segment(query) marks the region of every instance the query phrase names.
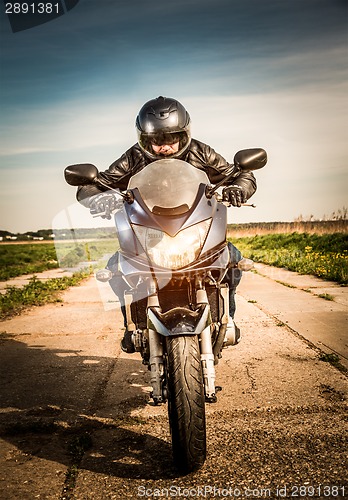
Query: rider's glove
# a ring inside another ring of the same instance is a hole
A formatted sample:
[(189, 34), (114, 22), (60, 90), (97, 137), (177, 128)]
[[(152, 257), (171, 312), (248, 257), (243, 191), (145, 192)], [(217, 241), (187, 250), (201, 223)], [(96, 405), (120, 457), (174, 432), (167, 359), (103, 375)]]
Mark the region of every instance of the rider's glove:
[(90, 213), (93, 215), (104, 214), (100, 217), (110, 219), (111, 217), (111, 212), (117, 208), (117, 202), (115, 196), (112, 194), (101, 193), (93, 198), (92, 202), (90, 204)]
[(247, 201), (247, 199), (244, 191), (242, 187), (236, 185), (232, 185), (227, 187), (223, 189), (222, 196), (223, 196), (223, 200), (229, 202), (234, 206), (240, 207), (241, 205)]

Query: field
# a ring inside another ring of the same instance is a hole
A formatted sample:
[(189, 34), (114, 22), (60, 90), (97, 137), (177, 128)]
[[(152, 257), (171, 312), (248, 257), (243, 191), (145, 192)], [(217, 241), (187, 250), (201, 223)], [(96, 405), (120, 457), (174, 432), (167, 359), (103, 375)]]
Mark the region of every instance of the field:
[(230, 224), (228, 225), (227, 232), (228, 237), (241, 237), (271, 234), (283, 234), (302, 233), (322, 235), (326, 234), (343, 233), (348, 233), (348, 219), (342, 219), (314, 221), (306, 220), (307, 221), (301, 220), (290, 222), (276, 222), (254, 223)]
[(68, 242), (64, 241), (55, 243), (10, 244), (0, 244), (0, 281), (5, 281), (20, 275), (33, 274), (60, 267), (67, 268), (79, 268), (81, 263), (95, 262), (101, 258), (104, 254), (108, 255), (116, 252), (116, 245), (114, 240), (97, 240), (99, 241), (79, 242)]
[(4, 244), (0, 245), (0, 281), (4, 281), (14, 277), (26, 274), (37, 273), (50, 269), (58, 268), (58, 265), (54, 243), (48, 243), (46, 244)]
[[(71, 286), (77, 285), (90, 274), (97, 262), (99, 267), (104, 267), (109, 256), (113, 254), (117, 248), (114, 240), (101, 240), (97, 241), (66, 242), (25, 244), (0, 244), (0, 281), (5, 281), (21, 275), (34, 274), (28, 284), (22, 287), (8, 286), (4, 293), (0, 294), (0, 319), (4, 319), (19, 312), (25, 308), (35, 305), (42, 305), (46, 303), (60, 301), (60, 292)], [(49, 279), (42, 281), (36, 278), (35, 274), (50, 269), (54, 269), (60, 267), (74, 271), (71, 277), (64, 277)]]
[(317, 235), (319, 234), (297, 233), (290, 234), (268, 234), (245, 237), (233, 238), (229, 238), (240, 250), (244, 256), (250, 258), (256, 262), (260, 262), (274, 266), (281, 267), (304, 274), (309, 274), (314, 275), (326, 280), (331, 280), (343, 285), (347, 285), (348, 279), (348, 238), (347, 234), (340, 233)]
[[(244, 256), (260, 262), (305, 274), (311, 274), (327, 280), (331, 280), (343, 285), (348, 285), (348, 239), (345, 221), (330, 221), (330, 223), (298, 223), (286, 223), (286, 227), (277, 223), (249, 224), (228, 227), (228, 237), (242, 252)], [(98, 260), (98, 267), (104, 267), (108, 259), (117, 249), (114, 239), (105, 239), (86, 241), (62, 241), (57, 243), (0, 244), (0, 281), (5, 281), (16, 276), (39, 273), (46, 270), (60, 267), (71, 269), (75, 272), (71, 278), (58, 278), (47, 280), (43, 283), (34, 277), (30, 280), (29, 284), (21, 288), (8, 287), (6, 293), (0, 294), (0, 319), (17, 313), (24, 308), (33, 305), (38, 305), (59, 300), (59, 292), (67, 287), (78, 284), (90, 273)], [(296, 227), (298, 232), (284, 232)]]

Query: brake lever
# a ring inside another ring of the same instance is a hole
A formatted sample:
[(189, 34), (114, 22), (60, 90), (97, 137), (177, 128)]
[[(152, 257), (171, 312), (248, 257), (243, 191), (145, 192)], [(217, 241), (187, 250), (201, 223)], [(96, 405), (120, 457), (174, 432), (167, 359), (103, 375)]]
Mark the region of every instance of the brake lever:
[(105, 210), (104, 212), (100, 212), (97, 214), (92, 215), (93, 218), (102, 217), (102, 218), (110, 220), (112, 218), (111, 215), (112, 214), (106, 214)]

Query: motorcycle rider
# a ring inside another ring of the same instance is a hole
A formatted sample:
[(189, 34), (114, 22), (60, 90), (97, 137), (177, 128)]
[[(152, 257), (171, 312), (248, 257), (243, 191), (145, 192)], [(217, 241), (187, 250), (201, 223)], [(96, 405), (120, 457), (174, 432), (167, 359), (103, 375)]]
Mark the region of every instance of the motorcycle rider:
[[(115, 207), (116, 200), (113, 195), (106, 192), (108, 188), (125, 190), (131, 177), (141, 170), (151, 162), (165, 158), (176, 158), (187, 162), (197, 168), (206, 172), (211, 184), (217, 184), (231, 171), (232, 167), (226, 160), (209, 146), (191, 137), (190, 128), (190, 118), (189, 114), (181, 103), (175, 99), (160, 96), (145, 103), (140, 110), (136, 119), (136, 128), (139, 141), (129, 149), (104, 172), (99, 172), (96, 182), (91, 185), (78, 187), (77, 200), (89, 208), (92, 214), (104, 213), (109, 214)], [(256, 192), (256, 181), (252, 172), (241, 172), (237, 169), (234, 177), (229, 177), (222, 192), (223, 199), (238, 207), (247, 201)], [(229, 325), (232, 324), (235, 311), (235, 292), (241, 278), (241, 271), (236, 268), (230, 268), (223, 280), (229, 284), (230, 296)], [(124, 291), (129, 289), (122, 277), (116, 274), (109, 282), (113, 290), (119, 298), (123, 315), (125, 320)], [(134, 352), (134, 347), (127, 329), (120, 345), (125, 352)], [(237, 248), (228, 242), (231, 263), (236, 263), (243, 257)], [(114, 272), (118, 266), (118, 252), (108, 261), (107, 268)], [(183, 189), (185, 183), (183, 178)]]

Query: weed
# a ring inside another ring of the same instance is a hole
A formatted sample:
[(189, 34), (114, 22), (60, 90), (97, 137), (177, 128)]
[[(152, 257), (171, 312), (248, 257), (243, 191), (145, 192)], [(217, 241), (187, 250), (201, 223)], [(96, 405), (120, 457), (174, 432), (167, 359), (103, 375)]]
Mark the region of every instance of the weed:
[(74, 462), (78, 462), (82, 459), (85, 452), (86, 451), (91, 448), (92, 444), (92, 440), (91, 436), (89, 432), (85, 432), (81, 434), (76, 436), (70, 443), (69, 448), (69, 452)]
[(329, 354), (322, 354), (319, 358), (320, 360), (324, 362), (335, 363), (339, 362), (340, 359), (338, 355), (331, 353)]
[(296, 286), (290, 284), (282, 281), (276, 280), (274, 280), (278, 283), (286, 287), (292, 288), (296, 288)]
[(333, 353), (328, 353), (330, 354), (321, 354), (319, 358), (320, 361), (327, 362), (343, 373), (347, 373), (348, 371), (348, 370), (345, 366), (341, 364), (339, 356)]
[(54, 302), (61, 302), (58, 292), (62, 291), (71, 286), (77, 285), (90, 274), (89, 271), (81, 271), (73, 274), (71, 277), (55, 278), (44, 281), (40, 281), (34, 276), (29, 282), (29, 284), (23, 287), (8, 287), (5, 294), (0, 295), (0, 319), (4, 319), (18, 313), (24, 309), (24, 308), (36, 305), (36, 306)]
[(321, 293), (323, 294), (318, 294), (318, 297), (322, 298), (329, 301), (334, 301), (334, 297), (331, 295), (327, 293)]
[(76, 485), (76, 482), (79, 470), (78, 466), (74, 464), (74, 465), (70, 466), (67, 471), (65, 476), (65, 480), (63, 490), (61, 497), (61, 500), (68, 500), (73, 499), (73, 491)]
[(74, 498), (73, 492), (74, 488), (75, 488), (81, 462), (84, 455), (86, 451), (92, 447), (92, 441), (91, 434), (87, 432), (82, 433), (82, 434), (75, 436), (73, 440), (69, 443), (69, 452), (71, 459), (72, 464), (68, 469), (66, 473), (63, 491), (61, 496), (61, 500), (68, 500)]

